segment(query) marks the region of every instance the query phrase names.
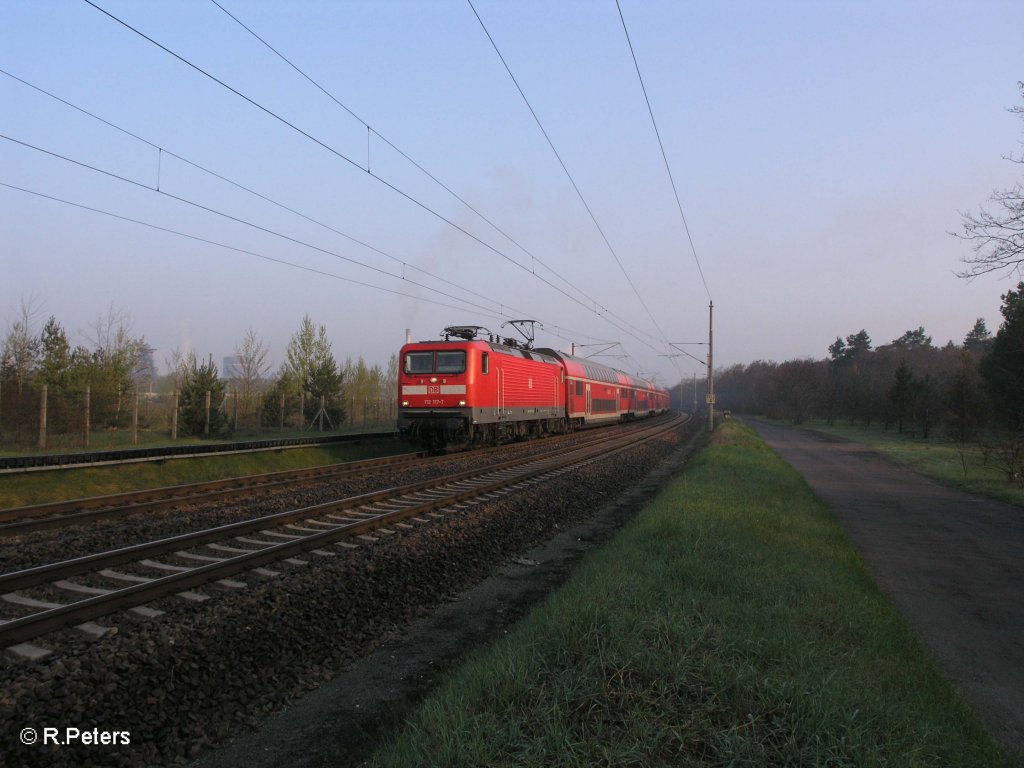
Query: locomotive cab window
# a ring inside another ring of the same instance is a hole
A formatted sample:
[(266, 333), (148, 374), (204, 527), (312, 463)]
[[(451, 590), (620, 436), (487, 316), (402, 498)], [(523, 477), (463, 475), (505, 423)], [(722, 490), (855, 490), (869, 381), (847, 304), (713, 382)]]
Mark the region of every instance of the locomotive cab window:
[(466, 353), (463, 349), (458, 351), (437, 351), (436, 372), (438, 373), (457, 374), (466, 372)]
[(434, 360), (434, 352), (408, 352), (405, 357), (405, 362), (404, 366), (406, 374), (424, 374), (433, 372)]
[(483, 352), (481, 358), (481, 372), (485, 375), (489, 373), (489, 353)]

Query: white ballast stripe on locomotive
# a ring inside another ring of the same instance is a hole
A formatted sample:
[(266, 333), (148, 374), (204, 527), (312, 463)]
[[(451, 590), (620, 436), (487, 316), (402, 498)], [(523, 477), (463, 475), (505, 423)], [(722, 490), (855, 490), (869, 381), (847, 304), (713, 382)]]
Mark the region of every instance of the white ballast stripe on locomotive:
[[(434, 385), (429, 388), (425, 385), (403, 385), (402, 390), (402, 395), (425, 395), (430, 394), (453, 395), (462, 395), (466, 394), (466, 385)], [(436, 389), (436, 392), (431, 392), (427, 389)]]

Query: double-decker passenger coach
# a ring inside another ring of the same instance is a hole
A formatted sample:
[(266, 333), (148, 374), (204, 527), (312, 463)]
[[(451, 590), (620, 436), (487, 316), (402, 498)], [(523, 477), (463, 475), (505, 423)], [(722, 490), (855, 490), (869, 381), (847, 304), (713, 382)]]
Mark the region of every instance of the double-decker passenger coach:
[(400, 352), (398, 429), (407, 437), (434, 450), (457, 450), (482, 444), (567, 431), (661, 413), (668, 409), (668, 392), (650, 382), (592, 361), (550, 349), (532, 349), (532, 336), (525, 334), (526, 343), (496, 336), (477, 326), (452, 326), (445, 329), (440, 340), (406, 344)]

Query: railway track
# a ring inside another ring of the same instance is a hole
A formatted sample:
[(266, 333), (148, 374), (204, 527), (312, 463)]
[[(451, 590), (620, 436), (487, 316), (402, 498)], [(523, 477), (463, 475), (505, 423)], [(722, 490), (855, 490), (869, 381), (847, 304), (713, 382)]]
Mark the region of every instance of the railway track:
[[(430, 457), (419, 451), (385, 457), (340, 463), (296, 470), (290, 470), (181, 485), (0, 509), (0, 537), (20, 535), (36, 531), (59, 529), (71, 525), (87, 524), (94, 521), (196, 504), (269, 494), (311, 482), (340, 480), (383, 469), (399, 470), (411, 466), (421, 467), (444, 461), (446, 456)], [(481, 457), (504, 451), (505, 446), (475, 450), (473, 456)], [(573, 436), (547, 438), (558, 443)]]
[[(99, 636), (107, 630), (89, 622), (125, 608), (134, 608), (174, 593), (200, 601), (209, 597), (189, 591), (195, 587), (215, 581), (223, 588), (245, 588), (245, 584), (229, 578), (247, 570), (261, 579), (277, 575), (263, 566), (284, 561), (296, 566), (308, 563), (295, 556), (336, 557), (341, 549), (357, 546), (351, 539), (376, 540), (371, 534), (381, 537), (443, 516), (446, 512), (549, 477), (658, 436), (683, 424), (682, 416), (597, 438), (579, 447), (553, 446), (542, 454), (510, 460), (489, 467), (261, 517), (65, 561), (0, 575), (0, 597), (9, 605), (26, 614), (0, 623), (0, 646), (14, 646), (70, 625)], [(61, 603), (52, 597), (57, 593), (79, 598)], [(25, 591), (45, 592), (46, 600)], [(30, 646), (23, 646), (26, 655), (36, 651)]]
[(269, 493), (312, 481), (338, 479), (384, 468), (398, 468), (425, 460), (422, 453), (413, 452), (375, 459), (348, 462), (296, 470), (290, 470), (128, 492), (49, 503), (0, 509), (0, 536), (21, 534), (39, 530), (53, 529), (98, 520), (198, 503)]
[(72, 467), (99, 466), (128, 463), (163, 461), (172, 458), (185, 458), (297, 448), (396, 437), (397, 433), (392, 431), (342, 435), (297, 437), (287, 438), (266, 438), (242, 442), (193, 444), (181, 446), (163, 446), (101, 451), (82, 451), (60, 454), (31, 454), (16, 456), (0, 457), (0, 475), (64, 469)]

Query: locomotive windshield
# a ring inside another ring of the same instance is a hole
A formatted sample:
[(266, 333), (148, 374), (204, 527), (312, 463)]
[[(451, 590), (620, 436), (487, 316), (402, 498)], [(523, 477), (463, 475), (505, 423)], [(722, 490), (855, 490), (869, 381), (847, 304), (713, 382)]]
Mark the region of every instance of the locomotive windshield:
[(464, 372), (466, 368), (466, 355), (465, 351), (459, 350), (460, 351), (440, 352), (437, 353), (437, 364), (436, 371), (439, 373), (450, 373), (455, 374)]
[(420, 373), (424, 374), (433, 372), (433, 352), (408, 352), (405, 358), (405, 369), (406, 373), (415, 374)]
[(463, 349), (456, 351), (424, 351), (408, 352), (405, 357), (404, 369), (407, 374), (420, 374), (439, 373), (456, 374), (465, 372), (466, 366), (466, 353)]

